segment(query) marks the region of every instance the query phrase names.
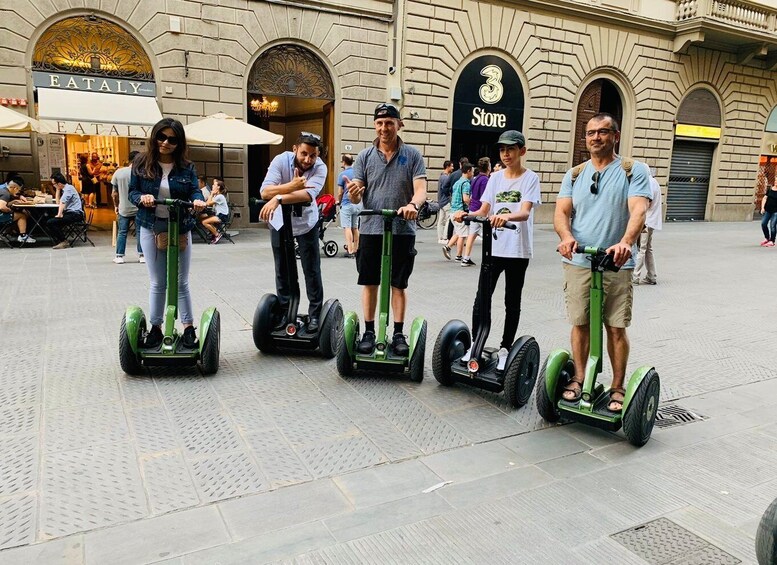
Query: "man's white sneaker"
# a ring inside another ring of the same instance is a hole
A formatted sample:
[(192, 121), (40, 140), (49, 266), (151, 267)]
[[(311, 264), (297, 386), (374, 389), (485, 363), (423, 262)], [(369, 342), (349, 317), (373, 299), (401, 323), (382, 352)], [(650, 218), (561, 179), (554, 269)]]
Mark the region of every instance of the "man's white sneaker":
[(36, 240), (27, 234), (23, 235), (19, 235), (17, 239), (18, 243), (36, 243)]
[(124, 257), (122, 256), (116, 256), (113, 260), (114, 263), (117, 264), (124, 264), (125, 262)]
[(504, 348), (500, 348), (497, 354), (498, 358), (497, 370), (504, 371), (508, 355), (508, 350)]
[(463, 357), (461, 358), (461, 362), (466, 363), (470, 360), (471, 355), (472, 345), (467, 351)]
[(146, 263), (146, 261), (144, 255), (140, 255), (138, 259), (138, 262), (141, 263)]

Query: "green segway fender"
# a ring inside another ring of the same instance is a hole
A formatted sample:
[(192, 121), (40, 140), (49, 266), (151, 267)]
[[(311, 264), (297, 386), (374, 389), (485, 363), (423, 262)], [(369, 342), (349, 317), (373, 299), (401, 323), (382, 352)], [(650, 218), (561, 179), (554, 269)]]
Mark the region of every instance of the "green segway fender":
[(141, 322), (144, 316), (142, 309), (137, 306), (131, 306), (126, 309), (125, 315), (127, 334), (132, 351), (137, 354), (139, 350), (137, 340), (139, 333)]
[(205, 338), (208, 334), (209, 327), (212, 319), (216, 311), (216, 307), (210, 307), (203, 312), (199, 328), (199, 351), (201, 356), (202, 352), (203, 346), (205, 342)]
[(412, 321), (409, 337), (409, 359), (412, 358), (415, 349), (425, 320), (423, 317), (417, 317)]
[(557, 349), (550, 352), (547, 358), (545, 374), (545, 385), (548, 399), (552, 399), (554, 405), (558, 400), (556, 394), (558, 379), (563, 368), (571, 356), (569, 351), (562, 349)]
[(626, 391), (622, 410), (621, 414), (626, 414), (628, 408), (640, 384), (643, 380), (648, 372), (655, 368), (654, 367), (648, 366), (642, 366), (633, 372), (626, 386)]
[(354, 311), (350, 311), (345, 314), (343, 324), (343, 338), (349, 354), (351, 358), (355, 358), (355, 346), (356, 334), (359, 324), (358, 315)]

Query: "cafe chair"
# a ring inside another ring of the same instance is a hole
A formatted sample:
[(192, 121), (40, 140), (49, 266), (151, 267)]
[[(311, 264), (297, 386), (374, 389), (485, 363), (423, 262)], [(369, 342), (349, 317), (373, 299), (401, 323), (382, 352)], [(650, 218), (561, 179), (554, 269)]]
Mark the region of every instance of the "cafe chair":
[(84, 208), (85, 212), (85, 215), (82, 220), (65, 226), (64, 230), (64, 234), (70, 246), (73, 247), (77, 241), (81, 241), (85, 243), (89, 242), (93, 248), (95, 245), (88, 235), (88, 231), (92, 225), (95, 209), (93, 208)]
[(16, 241), (16, 233), (15, 222), (11, 221), (0, 225), (0, 242), (11, 248), (15, 247), (12, 243)]
[(234, 216), (234, 206), (231, 204), (229, 204), (229, 211), (227, 221), (223, 223), (219, 224), (218, 229), (217, 227), (218, 232), (222, 234), (222, 239), (226, 239), (235, 245), (235, 243), (231, 235), (228, 230), (232, 223)]

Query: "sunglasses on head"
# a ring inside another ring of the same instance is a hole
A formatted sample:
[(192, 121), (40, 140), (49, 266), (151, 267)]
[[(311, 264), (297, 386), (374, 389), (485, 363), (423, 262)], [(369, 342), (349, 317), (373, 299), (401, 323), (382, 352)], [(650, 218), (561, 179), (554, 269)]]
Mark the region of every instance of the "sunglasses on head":
[(159, 131), (156, 136), (156, 140), (161, 143), (163, 143), (166, 141), (171, 145), (177, 145), (179, 141), (178, 137), (174, 136), (169, 136)]
[(599, 184), (601, 179), (603, 175), (603, 172), (596, 171), (598, 172), (593, 173), (592, 178), (593, 182), (590, 187), (590, 194), (597, 195), (599, 191)]
[(320, 142), (321, 140), (321, 136), (317, 134), (309, 132), (303, 131), (300, 134), (301, 137), (311, 138), (316, 140)]

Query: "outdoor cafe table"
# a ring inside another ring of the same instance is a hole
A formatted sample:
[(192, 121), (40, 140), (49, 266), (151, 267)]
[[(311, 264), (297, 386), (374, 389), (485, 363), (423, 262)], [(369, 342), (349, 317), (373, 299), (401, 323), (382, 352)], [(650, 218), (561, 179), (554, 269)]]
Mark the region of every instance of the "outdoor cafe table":
[(29, 219), (27, 232), (31, 237), (36, 238), (42, 236), (53, 239), (45, 226), (46, 220), (49, 217), (56, 216), (59, 206), (58, 204), (35, 204), (31, 202), (25, 202), (15, 201), (10, 204), (13, 209), (20, 210), (27, 210)]

